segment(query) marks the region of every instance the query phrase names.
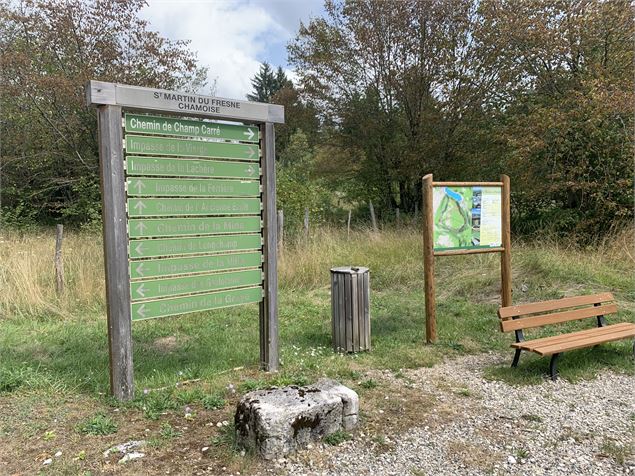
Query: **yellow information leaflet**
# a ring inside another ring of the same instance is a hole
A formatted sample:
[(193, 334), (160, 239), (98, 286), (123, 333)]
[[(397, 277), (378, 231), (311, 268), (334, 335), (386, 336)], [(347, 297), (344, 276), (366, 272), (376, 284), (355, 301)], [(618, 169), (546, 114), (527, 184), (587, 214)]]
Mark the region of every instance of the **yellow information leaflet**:
[(453, 187), (439, 186), (433, 188), (434, 245), (435, 250), (467, 249), (497, 247), (501, 246), (502, 234), (501, 187)]

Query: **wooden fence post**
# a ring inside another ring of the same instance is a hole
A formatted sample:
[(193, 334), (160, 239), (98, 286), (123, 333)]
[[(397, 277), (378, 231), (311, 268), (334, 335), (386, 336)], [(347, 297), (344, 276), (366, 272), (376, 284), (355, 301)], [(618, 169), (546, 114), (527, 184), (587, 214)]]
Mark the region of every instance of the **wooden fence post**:
[(309, 235), (309, 210), (307, 206), (304, 211), (304, 233), (305, 239), (308, 239)]
[(347, 238), (350, 238), (351, 224), (352, 209), (348, 211), (347, 228)]
[(63, 231), (63, 224), (56, 224), (56, 233), (55, 252), (54, 261), (55, 265), (56, 285), (56, 292), (59, 297), (64, 291), (64, 270), (62, 253)]
[(378, 231), (377, 223), (374, 208), (372, 201), (369, 201), (369, 208), (371, 219), (372, 227), (374, 232), (377, 233)]
[(510, 220), (510, 178), (506, 175), (501, 175), (502, 188), (501, 193), (501, 206), (502, 244), (503, 250), (501, 254), (501, 283), (502, 307), (512, 306), (512, 280), (511, 257), (511, 243)]
[(284, 245), (284, 214), (282, 208), (277, 211), (277, 231), (278, 247), (279, 253), (282, 253)]
[(433, 232), (434, 228), (433, 207), (433, 174), (428, 174), (422, 178), (423, 218), (423, 242), (424, 264), (424, 281), (425, 303), (426, 325), (426, 343), (433, 343), (437, 340), (436, 331), (435, 298), (434, 265), (434, 237)]

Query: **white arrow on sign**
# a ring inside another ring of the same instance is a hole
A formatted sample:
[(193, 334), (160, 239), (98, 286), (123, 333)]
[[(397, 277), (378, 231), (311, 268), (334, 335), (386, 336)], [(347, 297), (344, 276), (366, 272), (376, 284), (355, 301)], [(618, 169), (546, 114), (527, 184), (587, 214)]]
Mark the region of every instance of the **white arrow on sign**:
[(249, 176), (253, 176), (256, 170), (255, 169), (253, 166), (254, 165), (249, 165), (245, 171)]
[(145, 317), (145, 304), (143, 304), (138, 308), (137, 309), (137, 314), (141, 317)]
[(134, 207), (134, 208), (139, 214), (143, 213), (143, 209), (147, 208), (146, 207), (146, 205), (140, 200), (138, 201), (137, 201)]
[(249, 129), (248, 127), (247, 132), (242, 133), (248, 137), (248, 140), (251, 140), (253, 138), (254, 134), (254, 133), (250, 127)]
[(137, 289), (136, 291), (141, 297), (145, 297), (145, 293), (144, 284), (143, 282)]
[(249, 146), (249, 154), (248, 158), (250, 158), (250, 159), (254, 156), (255, 152), (254, 148), (251, 146)]
[(139, 263), (136, 268), (135, 271), (138, 275), (143, 276), (143, 263)]
[(141, 234), (143, 234), (147, 226), (143, 223), (145, 222), (139, 221), (141, 222), (137, 222), (135, 226), (136, 231), (140, 233)]
[(141, 180), (137, 180), (137, 181), (134, 186), (137, 190), (137, 194), (141, 194), (143, 188), (147, 187), (146, 186)]
[(143, 243), (138, 243), (136, 247), (135, 246), (135, 251), (138, 255), (142, 255), (143, 253), (142, 247)]

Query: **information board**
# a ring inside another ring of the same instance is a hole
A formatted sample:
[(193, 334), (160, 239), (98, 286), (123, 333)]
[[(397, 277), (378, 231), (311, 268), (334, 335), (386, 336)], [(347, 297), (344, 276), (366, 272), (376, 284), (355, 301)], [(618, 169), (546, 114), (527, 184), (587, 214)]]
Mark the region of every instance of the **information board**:
[(510, 181), (508, 176), (502, 174), (500, 182), (435, 182), (431, 173), (422, 177), (424, 286), (426, 326), (426, 342), (431, 343), (436, 341), (435, 278), (434, 274), (435, 257), (487, 253), (500, 253), (501, 267), (501, 301), (504, 306), (510, 306), (512, 301), (511, 274), (510, 201)]
[(501, 246), (502, 238), (501, 187), (463, 186), (459, 187), (443, 186), (433, 188), (434, 250), (451, 250), (484, 248)]
[(277, 105), (90, 80), (85, 88), (87, 104), (96, 107), (99, 138), (99, 159), (101, 187), (105, 278), (111, 392), (116, 399), (129, 400), (134, 397), (132, 326), (135, 321), (210, 310), (258, 302), (260, 361), (262, 370), (277, 371), (279, 364), (275, 139), (275, 123), (284, 123), (284, 107)]
[[(125, 113), (124, 118), (125, 159), (128, 166), (126, 181), (130, 274), (131, 317), (133, 321), (256, 302), (262, 299), (262, 266), (260, 251), (263, 244), (261, 214), (262, 204), (260, 178), (254, 173), (260, 169), (247, 161), (260, 160), (259, 144), (249, 142), (258, 140), (259, 134), (257, 126), (230, 125), (175, 117)], [(235, 259), (232, 271), (226, 271), (228, 261), (239, 251), (257, 251), (257, 260)], [(196, 162), (196, 178), (189, 178), (181, 163)], [(184, 260), (196, 254), (194, 261), (207, 265), (187, 268)], [(157, 262), (171, 261), (173, 266), (156, 266)]]

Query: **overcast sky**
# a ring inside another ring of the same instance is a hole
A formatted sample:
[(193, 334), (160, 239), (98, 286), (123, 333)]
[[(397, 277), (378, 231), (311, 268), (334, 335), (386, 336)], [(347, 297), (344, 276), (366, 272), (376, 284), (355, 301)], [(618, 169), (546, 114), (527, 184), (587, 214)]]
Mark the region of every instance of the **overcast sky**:
[(149, 0), (149, 6), (143, 9), (142, 16), (150, 22), (151, 29), (158, 30), (163, 36), (175, 40), (186, 39), (191, 41), (191, 48), (198, 53), (199, 63), (209, 67), (209, 84), (217, 80), (216, 96), (241, 99), (252, 90), (250, 80), (258, 70), (260, 63), (266, 61), (273, 65), (288, 69), (286, 45), (296, 34), (300, 21), (307, 23), (310, 18), (323, 15), (323, 0)]

